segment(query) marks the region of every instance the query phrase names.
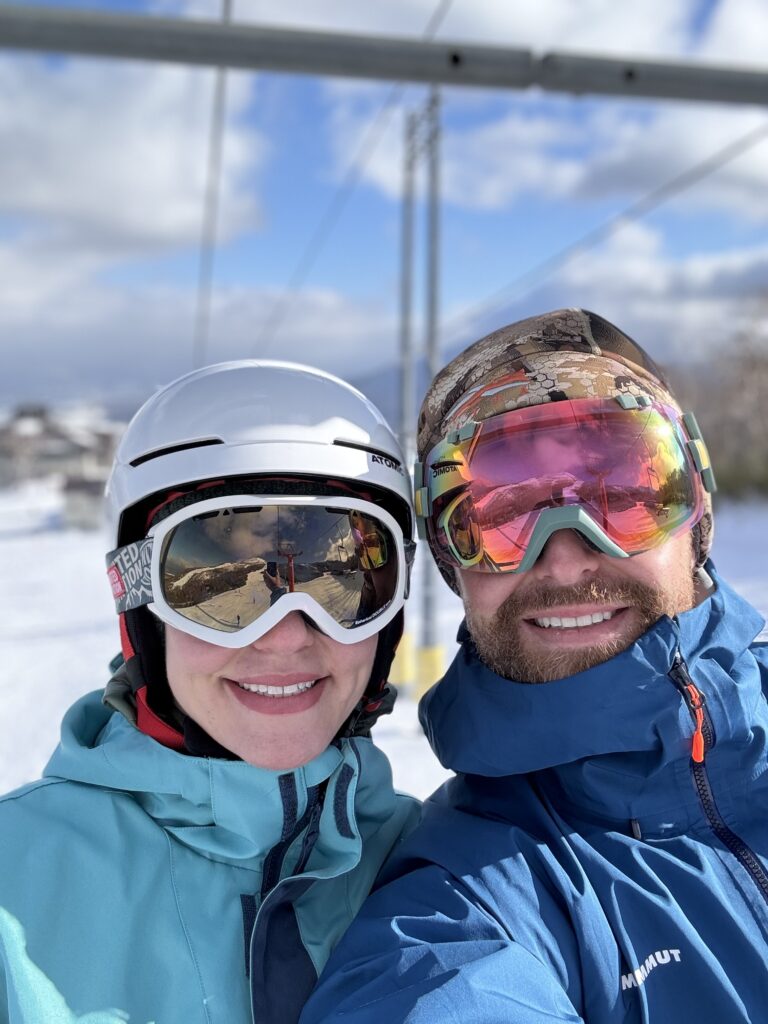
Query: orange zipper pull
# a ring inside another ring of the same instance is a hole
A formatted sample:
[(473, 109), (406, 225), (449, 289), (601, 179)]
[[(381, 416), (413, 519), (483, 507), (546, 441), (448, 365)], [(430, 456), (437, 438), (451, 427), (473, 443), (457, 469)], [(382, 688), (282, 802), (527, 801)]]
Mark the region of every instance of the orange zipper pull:
[(695, 717), (696, 725), (692, 741), (692, 759), (697, 763), (703, 763), (704, 759), (705, 749), (703, 730), (704, 716), (702, 695), (693, 684), (688, 684), (686, 687), (691, 698), (691, 705), (695, 713)]

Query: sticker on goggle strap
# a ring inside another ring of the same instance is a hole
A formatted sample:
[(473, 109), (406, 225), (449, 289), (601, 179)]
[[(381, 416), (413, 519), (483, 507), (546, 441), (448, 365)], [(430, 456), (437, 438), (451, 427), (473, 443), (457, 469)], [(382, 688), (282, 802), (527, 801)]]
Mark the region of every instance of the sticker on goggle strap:
[(141, 541), (129, 544), (108, 554), (106, 559), (107, 573), (118, 614), (144, 605), (152, 601), (151, 569), (153, 538), (147, 538)]

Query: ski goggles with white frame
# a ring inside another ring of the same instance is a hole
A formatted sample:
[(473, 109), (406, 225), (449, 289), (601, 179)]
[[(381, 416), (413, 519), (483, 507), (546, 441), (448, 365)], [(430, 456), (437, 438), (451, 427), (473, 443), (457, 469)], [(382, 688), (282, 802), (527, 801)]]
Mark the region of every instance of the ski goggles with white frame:
[(415, 548), (389, 512), (374, 503), (353, 497), (245, 495), (218, 497), (195, 502), (153, 526), (143, 540), (123, 546), (107, 555), (107, 570), (118, 613), (145, 605), (163, 622), (199, 639), (227, 648), (241, 648), (253, 643), (292, 611), (303, 612), (323, 633), (344, 644), (356, 643), (381, 631), (404, 605)]
[(705, 507), (704, 493), (716, 490), (710, 459), (695, 417), (644, 396), (621, 395), (617, 397), (558, 401), (506, 411), (481, 422), (470, 421), (441, 440), (415, 468), (416, 512), (439, 559), (456, 568), (485, 572), (523, 572), (534, 565), (549, 537), (559, 529), (576, 529), (596, 548), (615, 557), (626, 557), (649, 550), (698, 523)]

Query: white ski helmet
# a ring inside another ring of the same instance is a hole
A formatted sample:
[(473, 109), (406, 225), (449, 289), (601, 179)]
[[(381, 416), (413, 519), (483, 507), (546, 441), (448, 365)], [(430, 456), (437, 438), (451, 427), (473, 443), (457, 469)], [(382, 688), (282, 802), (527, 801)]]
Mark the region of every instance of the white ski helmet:
[[(294, 488), (290, 493), (337, 493), (355, 489), (390, 512), (402, 530), (406, 549), (405, 597), (413, 551), (414, 514), (410, 481), (398, 441), (381, 413), (361, 392), (331, 374), (299, 364), (264, 360), (244, 360), (218, 364), (193, 371), (157, 391), (135, 414), (118, 447), (106, 490), (111, 549), (143, 539), (158, 506), (205, 499), (212, 491), (206, 487), (196, 496), (197, 484), (215, 483), (227, 494), (273, 493), (276, 486)], [(209, 756), (232, 756), (178, 710), (169, 689), (165, 669), (164, 632), (158, 619), (144, 606), (120, 613), (123, 666), (117, 668), (106, 695), (117, 694), (117, 706), (134, 703), (139, 728), (165, 743), (168, 731), (182, 729), (187, 750)], [(403, 627), (403, 608), (380, 630), (372, 671), (363, 695), (338, 735), (367, 735), (376, 718), (392, 709), (396, 691), (386, 681)]]
[(401, 447), (382, 414), (361, 392), (333, 375), (299, 364), (267, 360), (240, 360), (209, 366), (189, 373), (157, 391), (136, 413), (119, 444), (106, 490), (110, 542), (113, 548), (137, 538), (135, 527), (126, 535), (127, 514), (149, 498), (185, 484), (223, 478), (280, 475), (342, 480), (383, 492), (407, 539), (411, 540), (414, 520), (410, 481)]

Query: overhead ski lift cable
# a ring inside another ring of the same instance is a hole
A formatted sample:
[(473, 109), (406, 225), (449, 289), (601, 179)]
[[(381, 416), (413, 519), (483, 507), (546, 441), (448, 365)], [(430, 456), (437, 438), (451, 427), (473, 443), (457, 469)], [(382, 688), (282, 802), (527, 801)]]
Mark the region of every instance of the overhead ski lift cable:
[[(302, 287), (353, 193), (406, 87), (401, 82), (391, 88), (379, 109), (365, 130), (355, 153), (347, 168), (341, 183), (330, 200), (292, 271), (282, 296), (277, 299), (265, 322), (256, 344), (257, 349), (254, 355), (263, 355), (264, 345), (274, 340), (291, 307), (294, 292)], [(429, 40), (433, 39), (455, 0), (440, 0), (424, 29), (423, 38)]]
[(768, 120), (753, 128), (706, 158), (634, 201), (621, 211), (517, 276), (480, 302), (467, 306), (449, 319), (445, 326), (458, 325), (453, 340), (458, 340), (464, 335), (458, 324), (502, 308), (504, 304), (531, 291), (544, 275), (558, 269), (575, 257), (595, 247), (615, 234), (624, 226), (640, 219), (658, 208), (669, 199), (680, 194), (740, 156), (768, 137)]
[[(226, 88), (227, 72), (223, 66), (216, 69), (208, 148), (208, 153), (198, 267), (198, 278), (193, 336), (193, 368), (205, 365), (210, 329), (210, 316), (217, 231), (226, 106)], [(222, 0), (221, 20), (224, 24), (231, 22), (233, 0)]]

